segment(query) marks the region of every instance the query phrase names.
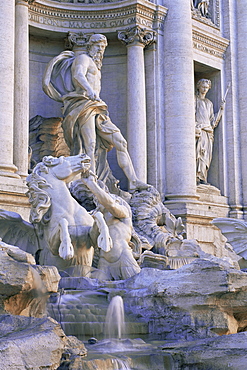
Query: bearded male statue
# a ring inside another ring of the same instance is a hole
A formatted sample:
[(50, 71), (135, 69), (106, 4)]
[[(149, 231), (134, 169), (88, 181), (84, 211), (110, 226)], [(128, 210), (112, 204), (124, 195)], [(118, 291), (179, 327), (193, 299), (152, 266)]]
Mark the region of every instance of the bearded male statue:
[(73, 51), (65, 51), (50, 61), (46, 69), (43, 79), (43, 90), (52, 99), (62, 102), (63, 106), (63, 127), (65, 139), (70, 149), (72, 155), (78, 154), (83, 152), (91, 158), (91, 171), (97, 174), (99, 177), (104, 170), (106, 154), (101, 155), (103, 147), (107, 152), (114, 147), (116, 148), (118, 164), (122, 169), (129, 181), (129, 189), (131, 190), (147, 188), (147, 185), (138, 180), (127, 149), (127, 143), (120, 131), (111, 121), (108, 112), (106, 103), (100, 99), (101, 81), (101, 70), (103, 55), (107, 44), (107, 40), (105, 36), (101, 34), (95, 34), (89, 37), (88, 42), (81, 47), (75, 40)]

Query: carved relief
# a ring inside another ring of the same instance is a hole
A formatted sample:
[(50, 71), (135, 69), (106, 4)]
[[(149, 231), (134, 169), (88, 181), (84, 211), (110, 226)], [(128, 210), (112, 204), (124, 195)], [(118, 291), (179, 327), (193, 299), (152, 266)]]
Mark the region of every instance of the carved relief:
[(123, 31), (119, 31), (118, 35), (118, 39), (123, 43), (127, 45), (134, 43), (138, 43), (143, 44), (144, 47), (154, 42), (154, 38), (155, 34), (153, 31), (148, 31), (138, 26), (134, 26), (136, 27), (129, 28)]
[(163, 31), (165, 18), (167, 13), (167, 8), (161, 6), (157, 6), (150, 2), (145, 2), (145, 5), (138, 3), (122, 6), (121, 8), (111, 7), (108, 3), (107, 8), (97, 3), (92, 4), (92, 7), (80, 8), (74, 4), (69, 8), (65, 9), (57, 8), (55, 2), (53, 7), (35, 3), (29, 6), (29, 24), (35, 27), (41, 27), (50, 30), (63, 31), (70, 31), (82, 29), (90, 31), (92, 30), (97, 31), (102, 30), (102, 32), (116, 30), (125, 27), (131, 27), (138, 25), (143, 28), (152, 29)]
[(68, 32), (68, 34), (65, 43), (66, 48), (71, 49), (72, 49), (74, 45), (86, 50), (87, 44), (89, 40), (90, 35), (87, 35), (81, 32), (77, 33), (73, 32)]
[(191, 4), (192, 16), (195, 19), (207, 24), (216, 26), (218, 29), (220, 25), (219, 12), (219, 0), (191, 0)]

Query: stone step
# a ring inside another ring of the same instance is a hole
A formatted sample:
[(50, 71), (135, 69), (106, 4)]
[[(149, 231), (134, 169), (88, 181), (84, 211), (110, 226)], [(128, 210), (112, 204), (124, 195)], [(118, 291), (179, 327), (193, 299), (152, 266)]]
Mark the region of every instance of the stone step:
[[(53, 295), (47, 305), (47, 311), (49, 315), (61, 324), (66, 335), (73, 335), (81, 339), (91, 337), (104, 338), (106, 313), (109, 306), (108, 293), (103, 292), (83, 290), (70, 289), (65, 291), (61, 294)], [(141, 321), (134, 315), (125, 315), (125, 325), (126, 329), (125, 331), (127, 336), (139, 336), (148, 334), (148, 324)]]
[(77, 315), (83, 315), (87, 316), (88, 315), (92, 315), (99, 316), (106, 315), (107, 310), (107, 306), (103, 307), (98, 306), (98, 307), (93, 306), (89, 307), (83, 306), (85, 305), (79, 306), (81, 305), (75, 306), (69, 306), (71, 307), (56, 305), (48, 305), (47, 307), (47, 311), (52, 315), (53, 312), (57, 312), (62, 315), (72, 314), (76, 316)]
[[(103, 336), (105, 331), (105, 326), (104, 322), (62, 322), (61, 325), (66, 335), (73, 335), (79, 337), (85, 336), (86, 337), (96, 337)], [(136, 336), (148, 334), (148, 324), (144, 323), (132, 322), (126, 322), (125, 325), (124, 336), (134, 335)]]
[(58, 311), (54, 311), (52, 312), (48, 312), (49, 316), (53, 317), (56, 321), (61, 322), (59, 321), (68, 322), (73, 322), (77, 323), (84, 322), (105, 322), (105, 315), (97, 315), (97, 316), (92, 314), (88, 315), (80, 314), (73, 314), (73, 313), (68, 311), (68, 313), (64, 314), (62, 314)]

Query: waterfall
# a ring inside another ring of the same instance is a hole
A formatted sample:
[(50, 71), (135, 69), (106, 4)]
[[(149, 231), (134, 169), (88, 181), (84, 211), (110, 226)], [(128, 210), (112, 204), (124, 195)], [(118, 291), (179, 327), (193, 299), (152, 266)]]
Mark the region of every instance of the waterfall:
[(106, 316), (105, 325), (105, 333), (107, 337), (121, 339), (123, 334), (125, 330), (124, 311), (124, 309), (123, 300), (121, 296), (117, 296), (113, 297), (109, 305)]

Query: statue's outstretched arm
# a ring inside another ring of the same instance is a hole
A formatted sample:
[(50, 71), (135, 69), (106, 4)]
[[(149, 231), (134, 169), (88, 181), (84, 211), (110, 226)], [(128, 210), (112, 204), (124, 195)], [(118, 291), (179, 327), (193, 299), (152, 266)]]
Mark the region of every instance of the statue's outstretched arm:
[(101, 205), (103, 205), (114, 217), (119, 218), (125, 218), (130, 216), (129, 214), (129, 210), (123, 205), (119, 203), (108, 193), (102, 189), (100, 187), (97, 183), (94, 175), (90, 173), (88, 177), (84, 177), (82, 178), (82, 182), (88, 187), (95, 196)]

